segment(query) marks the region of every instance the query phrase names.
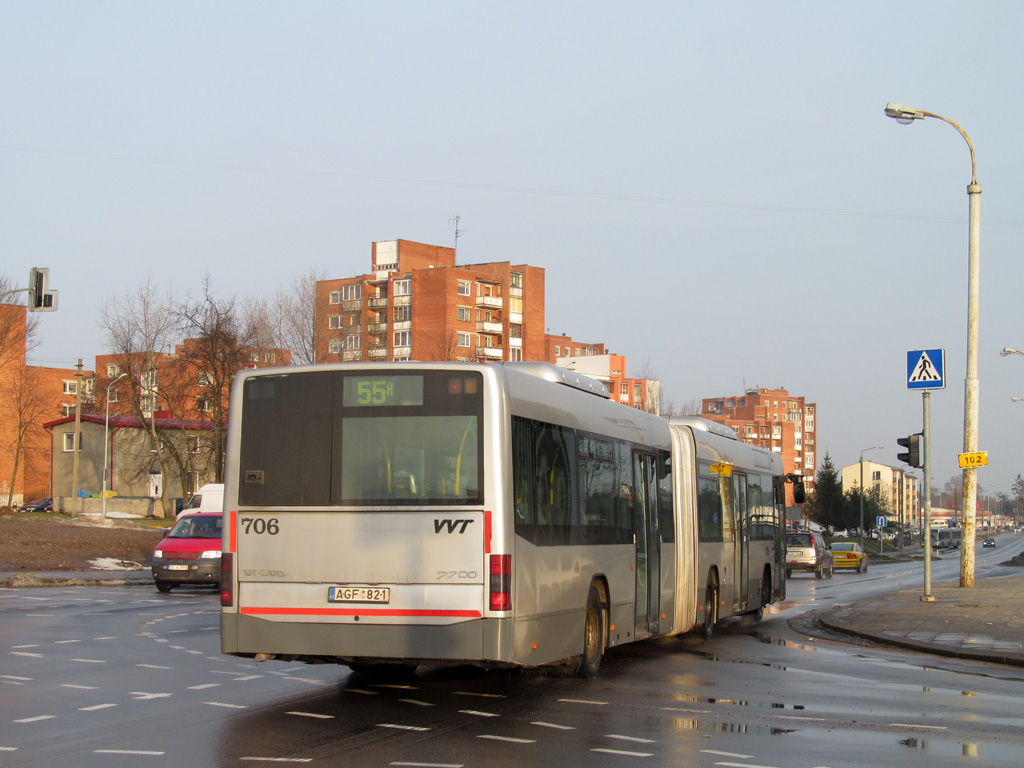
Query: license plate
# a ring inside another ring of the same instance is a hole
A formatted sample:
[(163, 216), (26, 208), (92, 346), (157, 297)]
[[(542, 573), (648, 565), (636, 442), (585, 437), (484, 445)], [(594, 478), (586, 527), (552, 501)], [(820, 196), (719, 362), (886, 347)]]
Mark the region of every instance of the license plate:
[(179, 571), (187, 571), (189, 568), (189, 566), (184, 564), (170, 564), (166, 566), (168, 570)]
[(349, 587), (333, 586), (329, 588), (328, 602), (363, 603), (390, 603), (390, 588), (374, 587)]

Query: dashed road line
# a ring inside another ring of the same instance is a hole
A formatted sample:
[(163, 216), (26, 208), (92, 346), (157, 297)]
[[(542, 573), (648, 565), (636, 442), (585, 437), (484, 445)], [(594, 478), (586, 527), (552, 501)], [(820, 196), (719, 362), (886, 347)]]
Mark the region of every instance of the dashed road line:
[(417, 706), (426, 707), (432, 707), (436, 705), (434, 703), (413, 699), (403, 698), (398, 700), (400, 702), (412, 704)]
[(655, 740), (630, 736), (613, 734), (606, 734), (606, 738), (627, 741), (641, 743), (657, 743)]
[(527, 744), (536, 743), (536, 740), (523, 738), (509, 737), (487, 734), (479, 735), (476, 738), (514, 743)]
[(284, 714), (318, 719), (334, 719), (335, 716), (326, 714), (296, 711), (289, 711)]
[(133, 750), (111, 749), (96, 749), (93, 754), (116, 754), (142, 756), (161, 756), (167, 753), (163, 751)]
[(558, 699), (559, 702), (564, 703), (583, 704), (601, 706), (606, 706), (610, 703), (607, 701), (590, 700), (580, 699), (573, 699), (566, 698), (562, 699)]
[(241, 709), (245, 709), (249, 707), (246, 705), (242, 705), (210, 701), (204, 702), (204, 704), (226, 708)]
[(17, 723), (30, 723), (42, 721), (50, 719), (54, 719), (58, 716), (50, 715), (40, 715), (40, 716), (18, 719), (11, 721)]
[(500, 717), (499, 714), (480, 711), (472, 710), (459, 710), (460, 713), (465, 714), (482, 717)]
[(95, 711), (118, 706), (117, 704), (113, 703), (106, 703), (85, 707), (79, 708), (79, 711)]
[(575, 730), (574, 726), (563, 725), (541, 721), (535, 721), (530, 724), (537, 726), (544, 727), (561, 730)]

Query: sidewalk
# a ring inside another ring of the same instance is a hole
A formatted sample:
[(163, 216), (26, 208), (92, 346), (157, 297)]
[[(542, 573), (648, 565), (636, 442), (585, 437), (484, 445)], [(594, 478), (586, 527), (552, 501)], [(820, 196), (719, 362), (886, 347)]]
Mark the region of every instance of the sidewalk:
[(930, 587), (934, 602), (922, 602), (923, 587), (895, 592), (876, 600), (834, 606), (819, 613), (818, 620), (827, 628), (882, 643), (940, 655), (1019, 666), (1024, 666), (1024, 575), (976, 580), (974, 588), (960, 588), (957, 582), (933, 583)]

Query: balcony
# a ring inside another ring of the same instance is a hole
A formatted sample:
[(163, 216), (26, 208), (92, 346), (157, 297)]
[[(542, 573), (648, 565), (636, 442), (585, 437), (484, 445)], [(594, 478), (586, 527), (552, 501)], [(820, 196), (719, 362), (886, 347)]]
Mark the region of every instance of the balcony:
[(388, 296), (378, 296), (368, 298), (368, 305), (371, 310), (377, 310), (386, 309), (388, 305)]
[(348, 300), (341, 302), (341, 310), (347, 312), (359, 312), (362, 308), (362, 299), (356, 299), (354, 300)]
[(483, 358), (501, 360), (503, 359), (503, 349), (500, 347), (477, 347), (476, 352), (478, 358)]
[(368, 351), (368, 358), (372, 360), (387, 360), (387, 348), (370, 348)]
[(476, 328), (477, 332), (497, 335), (501, 335), (503, 332), (502, 324), (500, 322), (482, 321), (478, 321), (476, 324)]
[(386, 333), (389, 325), (385, 322), (378, 322), (376, 323), (369, 323), (367, 327), (368, 329), (368, 333), (378, 335)]
[(344, 336), (359, 335), (362, 333), (362, 325), (354, 325), (352, 326), (344, 326), (339, 329), (340, 333)]
[(360, 350), (344, 350), (342, 354), (342, 360), (346, 362), (356, 361), (360, 360), (361, 356)]
[(476, 298), (476, 306), (481, 308), (494, 309), (503, 309), (503, 298), (500, 296), (491, 296), (481, 295)]

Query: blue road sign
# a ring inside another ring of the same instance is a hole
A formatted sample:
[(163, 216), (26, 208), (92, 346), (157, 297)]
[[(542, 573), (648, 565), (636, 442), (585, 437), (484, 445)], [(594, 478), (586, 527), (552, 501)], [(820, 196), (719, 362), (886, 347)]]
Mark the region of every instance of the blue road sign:
[(887, 526), (887, 520), (886, 516), (876, 516), (876, 527), (883, 528)]
[(944, 369), (944, 349), (930, 349), (907, 351), (907, 388), (917, 390), (945, 388)]

